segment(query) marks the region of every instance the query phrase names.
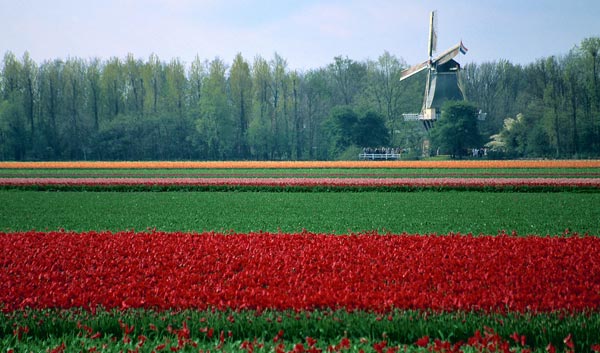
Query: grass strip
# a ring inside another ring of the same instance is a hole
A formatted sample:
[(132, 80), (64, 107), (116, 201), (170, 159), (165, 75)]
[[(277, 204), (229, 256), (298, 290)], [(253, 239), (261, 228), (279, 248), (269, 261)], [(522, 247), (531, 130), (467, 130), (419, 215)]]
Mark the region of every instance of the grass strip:
[(166, 231), (225, 231), (234, 230), (238, 232), (265, 231), (300, 232), (304, 229), (314, 232), (343, 233), (376, 230), (383, 232), (434, 233), (445, 234), (450, 232), (496, 234), (500, 231), (515, 231), (522, 235), (533, 234), (562, 234), (566, 229), (579, 233), (600, 234), (600, 193), (533, 193), (434, 192), (396, 193), (375, 192), (347, 193), (316, 192), (306, 193), (262, 192), (163, 192), (158, 193), (140, 192), (48, 192), (5, 190), (0, 192), (0, 230), (14, 231), (63, 229), (78, 231), (99, 230), (156, 229)]
[(170, 192), (176, 191), (185, 192), (297, 192), (301, 193), (314, 192), (320, 193), (325, 192), (408, 192), (435, 191), (439, 192), (454, 191), (499, 192), (517, 192), (522, 193), (533, 192), (538, 193), (542, 192), (547, 193), (565, 192), (580, 193), (600, 193), (600, 187), (595, 186), (561, 185), (432, 185), (377, 185), (373, 186), (339, 185), (217, 185), (152, 184), (143, 184), (114, 185), (106, 184), (102, 185), (96, 184), (56, 184), (0, 185), (0, 190), (42, 191), (61, 192), (69, 191), (74, 192)]

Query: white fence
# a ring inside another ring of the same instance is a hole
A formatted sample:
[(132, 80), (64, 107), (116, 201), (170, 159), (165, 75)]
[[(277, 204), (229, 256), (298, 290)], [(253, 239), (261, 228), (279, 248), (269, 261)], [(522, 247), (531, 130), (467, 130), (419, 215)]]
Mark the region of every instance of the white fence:
[(366, 160), (391, 160), (400, 159), (401, 155), (397, 153), (363, 153), (359, 154), (359, 159)]

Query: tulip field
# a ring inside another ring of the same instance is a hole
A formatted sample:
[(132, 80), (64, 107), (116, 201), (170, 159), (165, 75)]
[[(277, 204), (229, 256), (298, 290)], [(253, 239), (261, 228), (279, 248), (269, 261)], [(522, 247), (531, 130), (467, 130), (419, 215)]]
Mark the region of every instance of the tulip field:
[(0, 162), (0, 352), (547, 352), (600, 352), (600, 161), (479, 161), (307, 162)]

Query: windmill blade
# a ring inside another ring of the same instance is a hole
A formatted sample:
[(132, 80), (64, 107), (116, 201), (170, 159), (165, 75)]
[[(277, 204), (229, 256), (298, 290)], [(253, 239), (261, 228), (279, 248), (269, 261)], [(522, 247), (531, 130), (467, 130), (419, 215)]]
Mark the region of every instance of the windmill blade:
[(433, 53), (437, 50), (437, 11), (432, 11), (430, 14), (429, 34), (428, 45), (428, 57), (432, 57)]
[(416, 74), (429, 67), (430, 63), (428, 59), (427, 61), (404, 70), (400, 73), (400, 81), (401, 81), (415, 74)]
[(434, 59), (433, 58), (432, 63), (439, 65), (443, 64), (447, 62), (455, 57), (460, 53), (465, 54), (468, 50), (461, 41), (461, 42), (453, 47), (452, 47), (444, 52)]

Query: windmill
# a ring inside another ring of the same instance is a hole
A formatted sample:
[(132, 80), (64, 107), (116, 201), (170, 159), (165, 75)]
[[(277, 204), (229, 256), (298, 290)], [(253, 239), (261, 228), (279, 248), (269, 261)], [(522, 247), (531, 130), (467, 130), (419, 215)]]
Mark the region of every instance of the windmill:
[(436, 11), (432, 11), (430, 15), (428, 47), (428, 60), (405, 70), (401, 72), (400, 77), (401, 81), (410, 77), (424, 70), (428, 70), (424, 99), (420, 114), (403, 114), (404, 120), (409, 121), (418, 120), (422, 121), (426, 130), (432, 129), (434, 123), (441, 111), (441, 107), (444, 102), (448, 100), (463, 100), (464, 96), (458, 84), (458, 72), (460, 69), (460, 64), (453, 59), (460, 53), (466, 54), (467, 48), (463, 45), (462, 41), (434, 58), (433, 56), (436, 51), (437, 43), (437, 15)]

